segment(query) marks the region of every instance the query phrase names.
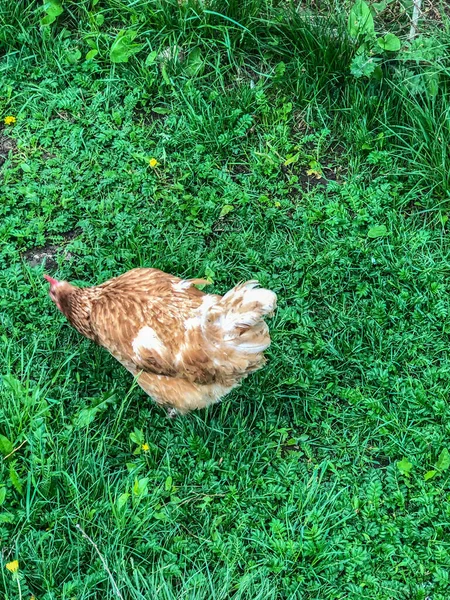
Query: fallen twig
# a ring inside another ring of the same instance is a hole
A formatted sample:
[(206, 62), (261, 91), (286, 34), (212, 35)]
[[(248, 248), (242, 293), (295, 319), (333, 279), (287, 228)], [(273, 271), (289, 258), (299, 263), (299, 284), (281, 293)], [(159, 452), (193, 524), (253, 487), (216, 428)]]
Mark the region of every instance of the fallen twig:
[(3, 460), (5, 460), (11, 456), (21, 448), (27, 441), (28, 440), (24, 440), (18, 447), (13, 449), (10, 453), (3, 457)]

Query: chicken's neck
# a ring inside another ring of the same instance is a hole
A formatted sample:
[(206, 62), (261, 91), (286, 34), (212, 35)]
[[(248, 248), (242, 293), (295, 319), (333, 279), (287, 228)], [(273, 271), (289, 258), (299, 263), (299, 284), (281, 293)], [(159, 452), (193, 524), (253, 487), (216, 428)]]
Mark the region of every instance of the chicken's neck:
[(62, 303), (61, 310), (72, 325), (84, 336), (95, 341), (96, 337), (91, 326), (91, 312), (93, 303), (98, 296), (98, 292), (95, 287), (79, 288), (73, 286), (70, 292)]

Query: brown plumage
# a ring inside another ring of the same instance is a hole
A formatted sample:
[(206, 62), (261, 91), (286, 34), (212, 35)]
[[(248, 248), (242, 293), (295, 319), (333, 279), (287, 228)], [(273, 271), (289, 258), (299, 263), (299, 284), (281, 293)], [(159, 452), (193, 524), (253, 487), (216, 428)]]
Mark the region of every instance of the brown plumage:
[(200, 279), (184, 280), (155, 269), (137, 268), (97, 286), (82, 288), (45, 276), (50, 285), (50, 296), (59, 309), (80, 333), (107, 349), (117, 360), (135, 376), (140, 386), (159, 404), (183, 413), (214, 403), (238, 385), (243, 378), (264, 365), (263, 353), (270, 344), (269, 330), (263, 318), (272, 314), (276, 306), (276, 295), (271, 291), (257, 287), (257, 281), (251, 281), (238, 285), (223, 296), (204, 293), (193, 286), (208, 283)]

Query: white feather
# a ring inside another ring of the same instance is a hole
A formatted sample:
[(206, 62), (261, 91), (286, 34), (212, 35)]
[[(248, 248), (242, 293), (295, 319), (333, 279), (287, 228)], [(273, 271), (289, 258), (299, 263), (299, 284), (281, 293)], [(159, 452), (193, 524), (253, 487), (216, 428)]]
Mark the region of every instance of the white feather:
[(192, 282), (186, 280), (182, 280), (175, 284), (173, 284), (173, 290), (177, 292), (181, 292), (184, 291), (190, 287), (191, 287), (192, 283)]
[(140, 352), (143, 348), (144, 349), (155, 352), (161, 355), (165, 352), (165, 347), (163, 343), (154, 330), (148, 326), (144, 326), (138, 333), (132, 344), (133, 349), (138, 359), (142, 358)]

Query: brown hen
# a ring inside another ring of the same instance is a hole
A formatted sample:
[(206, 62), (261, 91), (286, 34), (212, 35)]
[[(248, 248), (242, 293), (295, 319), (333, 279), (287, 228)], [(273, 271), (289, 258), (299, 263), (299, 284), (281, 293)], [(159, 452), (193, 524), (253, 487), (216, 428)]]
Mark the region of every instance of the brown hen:
[(141, 388), (159, 404), (169, 408), (169, 414), (188, 412), (216, 402), (240, 383), (242, 379), (263, 366), (265, 360), (263, 353), (270, 344), (269, 330), (262, 317), (272, 314), (276, 306), (276, 296), (274, 292), (257, 287), (259, 282), (251, 281), (238, 285), (223, 296), (202, 293), (195, 285), (209, 283), (200, 279), (184, 280), (155, 269), (137, 268), (97, 286), (82, 288), (45, 276), (50, 285), (50, 296), (59, 309), (80, 333), (107, 349), (120, 363), (134, 375)]

